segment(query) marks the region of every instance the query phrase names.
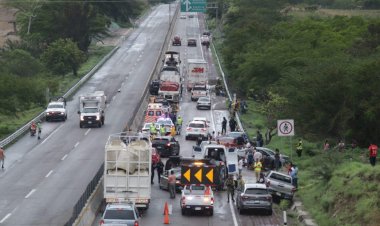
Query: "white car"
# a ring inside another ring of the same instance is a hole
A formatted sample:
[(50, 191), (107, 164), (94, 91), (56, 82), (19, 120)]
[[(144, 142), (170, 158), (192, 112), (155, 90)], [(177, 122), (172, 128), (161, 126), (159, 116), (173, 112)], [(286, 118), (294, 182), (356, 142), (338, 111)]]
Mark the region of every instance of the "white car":
[(206, 127), (209, 127), (209, 123), (210, 123), (207, 119), (206, 117), (193, 117), (193, 120), (191, 121), (200, 121), (205, 123)]
[(180, 19), (186, 19), (186, 15), (182, 14), (180, 17)]
[(58, 99), (49, 103), (45, 112), (45, 117), (46, 121), (59, 120), (65, 121), (67, 118), (66, 106), (66, 102), (64, 98), (60, 99)]
[[(152, 123), (145, 123), (142, 129), (142, 132), (145, 133), (150, 133), (150, 127)], [(159, 129), (159, 125), (155, 124), (157, 132)]]
[(185, 138), (187, 140), (190, 138), (198, 138), (199, 136), (206, 137), (207, 137), (208, 131), (208, 127), (205, 122), (201, 121), (191, 121), (188, 125), (186, 129)]

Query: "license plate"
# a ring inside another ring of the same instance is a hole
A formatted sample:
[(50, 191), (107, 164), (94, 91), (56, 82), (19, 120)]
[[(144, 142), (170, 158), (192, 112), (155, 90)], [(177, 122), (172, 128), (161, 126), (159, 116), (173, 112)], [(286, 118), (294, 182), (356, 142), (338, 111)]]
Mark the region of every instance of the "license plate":
[(92, 121), (88, 121), (88, 124), (92, 124)]
[(195, 132), (199, 132), (199, 130), (198, 129), (194, 129)]
[(195, 210), (201, 210), (201, 207), (195, 207)]
[(254, 201), (254, 204), (260, 204), (260, 201)]

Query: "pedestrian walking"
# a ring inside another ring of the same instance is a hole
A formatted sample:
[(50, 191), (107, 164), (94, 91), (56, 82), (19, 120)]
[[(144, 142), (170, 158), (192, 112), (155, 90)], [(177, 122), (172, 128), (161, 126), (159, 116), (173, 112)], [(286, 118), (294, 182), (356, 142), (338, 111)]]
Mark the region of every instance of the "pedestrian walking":
[(330, 145), (327, 139), (325, 141), (323, 150), (326, 152), (327, 151), (330, 149)]
[(291, 166), (290, 175), (292, 179), (292, 183), (295, 188), (298, 189), (298, 167), (295, 165), (297, 164), (291, 163), (290, 162)]
[(254, 168), (256, 179), (258, 184), (260, 178), (260, 174), (262, 169), (262, 165), (261, 161), (255, 161)]
[(261, 131), (257, 131), (256, 141), (257, 147), (262, 147), (263, 145), (263, 138), (261, 133), (259, 132)]
[(169, 189), (170, 197), (171, 198), (175, 198), (175, 192), (176, 180), (176, 176), (174, 175), (174, 171), (171, 171), (171, 173), (168, 178)]
[(242, 175), (242, 173), (244, 162), (244, 158), (240, 158), (240, 160), (238, 162), (238, 169), (239, 175)]
[(227, 201), (228, 203), (230, 199), (230, 195), (233, 203), (235, 201), (234, 198), (235, 183), (233, 179), (233, 175), (229, 175), (225, 182), (227, 189)]
[(371, 144), (369, 147), (369, 156), (370, 164), (373, 166), (377, 165), (376, 164), (376, 160), (377, 156), (378, 146), (375, 144)]
[(278, 152), (280, 152), (279, 149), (276, 148), (275, 150), (274, 163), (275, 171), (279, 171), (281, 167), (280, 153)]
[(254, 161), (254, 155), (252, 150), (248, 150), (247, 157), (247, 169), (251, 169), (252, 166)]
[(229, 121), (229, 125), (231, 133), (232, 132), (234, 132), (236, 128), (236, 122), (234, 118), (235, 117), (231, 117)]
[(0, 161), (2, 166), (2, 170), (4, 167), (5, 153), (5, 152), (2, 146), (0, 148)]
[(226, 134), (227, 119), (224, 117), (223, 116), (222, 127), (222, 135)]
[(296, 152), (299, 158), (300, 157), (302, 156), (303, 146), (302, 148), (303, 144), (302, 139), (300, 138), (297, 144), (296, 151)]
[(38, 139), (40, 139), (40, 136), (42, 132), (42, 126), (40, 120), (37, 124), (37, 131)]
[(158, 163), (156, 165), (158, 180), (158, 184), (160, 184), (160, 177), (162, 174), (164, 169), (164, 165), (161, 159), (159, 159)]

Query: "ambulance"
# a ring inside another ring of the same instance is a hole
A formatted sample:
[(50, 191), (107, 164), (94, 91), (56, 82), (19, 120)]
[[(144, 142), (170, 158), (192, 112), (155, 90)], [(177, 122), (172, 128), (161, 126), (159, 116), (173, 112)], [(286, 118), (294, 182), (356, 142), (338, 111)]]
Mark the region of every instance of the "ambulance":
[(151, 123), (156, 122), (158, 118), (162, 117), (164, 114), (163, 105), (160, 103), (149, 103), (148, 106), (147, 110), (146, 110), (144, 122), (147, 123)]

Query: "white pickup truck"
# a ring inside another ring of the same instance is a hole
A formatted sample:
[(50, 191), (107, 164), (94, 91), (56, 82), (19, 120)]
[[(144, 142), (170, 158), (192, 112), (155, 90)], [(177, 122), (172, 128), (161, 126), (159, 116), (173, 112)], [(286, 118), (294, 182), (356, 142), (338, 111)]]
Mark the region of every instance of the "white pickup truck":
[(180, 206), (181, 204), (181, 212), (183, 216), (187, 213), (192, 212), (196, 212), (207, 213), (211, 216), (213, 215), (214, 197), (213, 192), (210, 186), (208, 186), (201, 184), (190, 184), (192, 185), (187, 185), (183, 188), (182, 192)]
[(292, 200), (296, 189), (292, 184), (292, 178), (288, 175), (278, 172), (274, 171), (270, 171), (266, 176), (265, 178), (265, 182), (270, 193), (274, 196), (290, 200)]

